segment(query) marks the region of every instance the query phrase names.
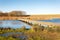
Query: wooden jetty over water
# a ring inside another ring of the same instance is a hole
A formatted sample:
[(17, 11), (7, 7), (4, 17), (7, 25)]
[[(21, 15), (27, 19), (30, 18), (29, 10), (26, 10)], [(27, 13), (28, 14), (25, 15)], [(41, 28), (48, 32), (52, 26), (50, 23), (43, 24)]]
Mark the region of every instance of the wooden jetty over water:
[(56, 26), (60, 26), (60, 24), (50, 22), (46, 22), (38, 21), (30, 20), (24, 19), (20, 19), (21, 21), (26, 23), (30, 25), (32, 25), (36, 24), (48, 27), (49, 25), (49, 27)]
[(11, 17), (7, 16), (9, 17), (0, 17), (0, 20), (18, 20), (26, 23), (27, 24), (31, 25), (31, 26), (35, 24), (46, 26), (52, 27), (53, 26), (60, 26), (60, 24), (53, 23), (49, 22), (45, 22), (39, 21), (31, 20), (27, 17)]

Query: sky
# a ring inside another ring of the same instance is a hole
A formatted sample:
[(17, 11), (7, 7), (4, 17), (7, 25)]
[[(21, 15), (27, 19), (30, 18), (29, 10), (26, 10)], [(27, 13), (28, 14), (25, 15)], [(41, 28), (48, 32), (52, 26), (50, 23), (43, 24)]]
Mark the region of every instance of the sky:
[(12, 10), (23, 11), (27, 11), (25, 12), (29, 15), (34, 15), (47, 14), (60, 14), (60, 0), (0, 0), (0, 11), (7, 12), (14, 11)]

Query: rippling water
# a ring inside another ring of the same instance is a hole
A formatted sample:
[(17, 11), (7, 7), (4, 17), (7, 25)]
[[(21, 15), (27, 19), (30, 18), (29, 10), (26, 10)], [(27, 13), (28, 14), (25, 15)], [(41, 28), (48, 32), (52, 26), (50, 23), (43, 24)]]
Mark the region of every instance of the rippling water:
[(5, 29), (5, 27), (16, 28), (21, 28), (23, 26), (27, 27), (25, 28), (30, 28), (30, 25), (27, 24), (23, 22), (16, 20), (0, 20), (0, 27), (4, 27)]

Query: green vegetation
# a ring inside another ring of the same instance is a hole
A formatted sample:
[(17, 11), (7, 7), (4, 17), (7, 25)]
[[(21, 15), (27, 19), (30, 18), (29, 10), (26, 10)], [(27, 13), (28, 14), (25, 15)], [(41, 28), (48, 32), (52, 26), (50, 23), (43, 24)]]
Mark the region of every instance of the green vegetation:
[[(30, 29), (26, 29), (24, 25), (22, 28), (15, 29), (9, 28), (6, 29), (5, 27), (5, 29), (3, 28), (4, 29), (0, 28), (0, 34), (11, 32), (17, 33), (18, 32), (23, 32), (25, 34), (22, 34), (27, 36), (28, 37), (23, 39), (19, 38), (15, 38), (11, 36), (11, 35), (7, 37), (1, 36), (0, 35), (0, 40), (60, 40), (60, 27), (56, 26), (48, 27), (50, 26), (47, 27), (35, 24), (33, 25), (32, 26)], [(14, 36), (18, 36), (20, 34), (16, 35)], [(22, 35), (20, 35), (20, 36), (21, 36)]]
[(8, 37), (4, 37), (0, 36), (0, 40), (21, 40), (17, 38)]

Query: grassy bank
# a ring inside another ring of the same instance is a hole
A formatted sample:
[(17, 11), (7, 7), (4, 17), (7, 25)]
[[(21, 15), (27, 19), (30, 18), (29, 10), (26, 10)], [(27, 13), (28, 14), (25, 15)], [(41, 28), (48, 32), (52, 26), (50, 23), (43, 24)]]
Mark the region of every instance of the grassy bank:
[[(24, 27), (16, 29), (11, 29), (13, 28), (7, 29), (9, 28), (5, 29), (3, 28), (2, 30), (0, 27), (0, 34), (6, 33), (9, 32), (15, 32), (13, 33), (19, 32), (23, 32), (23, 35), (26, 35), (28, 37), (23, 39), (19, 38), (15, 38), (11, 36), (8, 37), (0, 36), (0, 40), (60, 40), (60, 27), (59, 26), (49, 27), (50, 26), (46, 27), (36, 24), (35, 24), (31, 26), (33, 27), (29, 28), (31, 29), (27, 29)], [(17, 35), (13, 35), (15, 36), (19, 35), (19, 34), (15, 34)], [(21, 36), (22, 35), (20, 35), (20, 36)]]

